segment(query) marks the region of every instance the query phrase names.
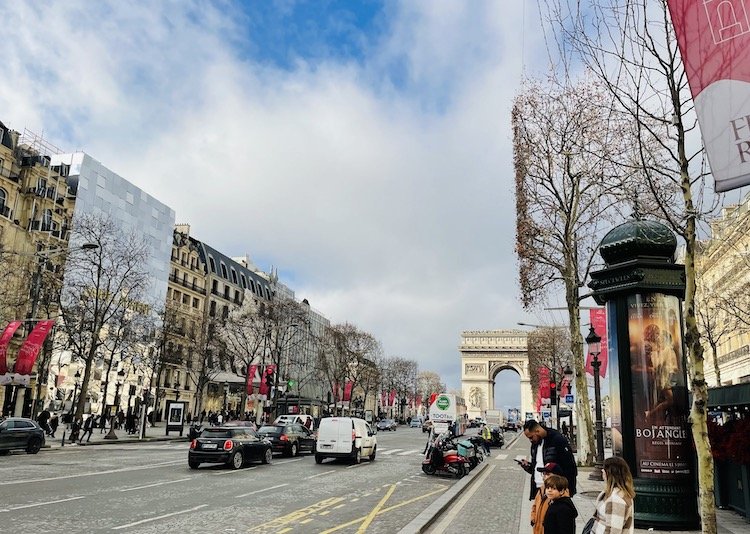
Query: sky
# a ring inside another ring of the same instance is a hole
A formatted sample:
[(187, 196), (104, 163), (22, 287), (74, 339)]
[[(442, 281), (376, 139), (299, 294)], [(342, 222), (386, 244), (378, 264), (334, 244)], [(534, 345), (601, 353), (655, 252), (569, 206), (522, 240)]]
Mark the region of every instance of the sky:
[[(385, 355), (415, 359), (423, 370), (436, 370), (451, 389), (460, 387), (460, 331), (515, 328), (518, 321), (550, 325), (565, 322), (559, 312), (524, 312), (520, 306), (514, 240), (515, 231), (510, 109), (523, 75), (546, 63), (535, 2), (473, 2), (275, 1), (241, 3), (217, 1), (87, 2), (0, 2), (0, 19), (4, 20), (3, 60), (0, 65), (0, 120), (12, 129), (33, 131), (64, 151), (82, 150), (177, 211), (177, 222), (191, 224), (191, 235), (230, 256), (248, 255), (260, 269), (278, 268), (281, 280), (336, 324), (347, 321), (372, 334), (382, 343)], [(519, 403), (518, 376), (501, 372), (497, 389), (508, 395), (496, 404), (513, 406)]]

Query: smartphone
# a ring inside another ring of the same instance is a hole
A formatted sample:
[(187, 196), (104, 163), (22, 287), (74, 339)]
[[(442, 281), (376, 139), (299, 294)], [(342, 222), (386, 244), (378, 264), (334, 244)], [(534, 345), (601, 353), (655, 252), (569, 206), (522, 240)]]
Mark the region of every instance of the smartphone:
[(514, 461), (516, 461), (519, 465), (523, 465), (523, 461), (522, 461), (518, 459), (514, 459)]

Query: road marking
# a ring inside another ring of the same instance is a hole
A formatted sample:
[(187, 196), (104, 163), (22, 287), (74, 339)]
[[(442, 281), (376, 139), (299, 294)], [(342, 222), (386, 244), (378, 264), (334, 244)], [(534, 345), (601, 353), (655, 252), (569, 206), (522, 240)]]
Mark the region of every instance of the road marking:
[(365, 464), (362, 463), (358, 464), (354, 464), (350, 466), (347, 466), (346, 469), (349, 469), (356, 468), (360, 467), (364, 465)]
[(292, 527), (288, 527), (288, 528), (283, 529), (277, 532), (276, 534), (283, 534), (292, 530), (294, 529)]
[(24, 505), (13, 506), (5, 509), (0, 509), (0, 512), (8, 512), (21, 509), (25, 509), (40, 506), (44, 506), (57, 503), (83, 499), (86, 497), (84, 496), (77, 496), (79, 497), (74, 497), (52, 501), (50, 501), (39, 503)]
[(326, 510), (321, 512), (317, 515), (324, 516), (329, 514), (331, 510)]
[(26, 479), (14, 481), (6, 481), (0, 482), (0, 486), (31, 483), (40, 482), (44, 482), (81, 477), (94, 476), (108, 474), (125, 472), (162, 467), (179, 463), (184, 463), (184, 459), (172, 461), (150, 464), (142, 466), (114, 469), (96, 472), (82, 473), (53, 477), (33, 479)]
[(495, 459), (498, 460), (503, 460), (507, 459), (509, 455), (507, 454), (501, 454)]
[[(394, 510), (422, 499), (433, 495), (437, 493), (444, 492), (446, 488), (445, 488), (427, 493), (408, 500), (381, 510), (376, 514), (379, 515)], [(321, 532), (320, 534), (329, 534), (348, 527), (362, 522), (366, 517), (361, 517), (356, 519)]]
[(316, 474), (311, 476), (305, 477), (305, 479), (310, 479), (325, 475), (336, 472), (334, 471), (336, 470), (330, 470), (332, 471), (328, 471), (321, 473)]
[(192, 508), (171, 513), (151, 518), (144, 519), (139, 521), (115, 527), (112, 527), (112, 530), (118, 530), (127, 528), (150, 522), (156, 521), (162, 519), (178, 515), (192, 512), (208, 506), (207, 504), (203, 504)]
[(354, 498), (349, 501), (351, 502), (355, 502), (359, 501), (359, 498)]
[(287, 483), (283, 483), (285, 484), (281, 484), (267, 488), (250, 492), (236, 496), (235, 498), (241, 498), (260, 493), (283, 487), (284, 487), (290, 484)]
[(496, 466), (495, 465), (491, 465), (486, 468), (479, 478), (465, 494), (461, 496), (456, 505), (450, 507), (445, 516), (434, 528), (434, 532), (439, 533), (445, 532), (451, 522), (455, 519), (472, 496), (481, 486), (483, 482), (489, 475)]
[(332, 497), (309, 506), (292, 512), (284, 516), (281, 516), (266, 523), (255, 526), (248, 531), (250, 533), (265, 533), (273, 531), (276, 529), (284, 527), (293, 522), (308, 518), (312, 515), (317, 514), (323, 511), (327, 508), (336, 505), (345, 500), (343, 497)]
[(407, 451), (398, 453), (398, 456), (404, 456), (411, 455), (416, 453), (420, 453), (420, 449), (415, 449)]
[(250, 467), (241, 469), (233, 470), (217, 473), (214, 473), (211, 475), (216, 476), (222, 476), (230, 474), (235, 474), (246, 471), (256, 469), (257, 467), (258, 466), (254, 466)]
[(309, 518), (299, 521), (300, 524), (306, 524), (314, 520), (314, 518)]
[(365, 519), (357, 530), (357, 534), (364, 534), (374, 518), (379, 512), (390, 497), (396, 489), (396, 485), (392, 484), (388, 490), (375, 507), (371, 511)]
[(346, 504), (344, 503), (338, 505), (333, 508), (334, 510), (346, 506)]
[(186, 481), (192, 478), (185, 478), (177, 480), (170, 481), (166, 481), (130, 488), (120, 490), (120, 492), (126, 492), (153, 487), (158, 486)]
[(295, 459), (284, 460), (276, 461), (272, 462), (277, 465), (281, 465), (283, 464), (301, 461), (304, 459), (302, 458), (299, 458)]
[(403, 450), (403, 449), (398, 448), (396, 449), (388, 449), (384, 451), (380, 449), (377, 451), (382, 455), (390, 455)]

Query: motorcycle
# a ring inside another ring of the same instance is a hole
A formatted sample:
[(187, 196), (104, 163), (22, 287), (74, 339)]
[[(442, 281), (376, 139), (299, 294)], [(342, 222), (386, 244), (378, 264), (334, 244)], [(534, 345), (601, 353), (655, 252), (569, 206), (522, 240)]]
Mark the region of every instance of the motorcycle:
[(483, 437), (476, 435), (460, 441), (457, 444), (457, 450), (458, 454), (466, 458), (469, 464), (469, 470), (472, 470), (484, 460), (484, 456), (482, 449)]
[(460, 478), (467, 474), (470, 468), (470, 463), (466, 458), (458, 453), (457, 446), (450, 433), (443, 433), (436, 437), (428, 446), (422, 464), (422, 469), (424, 473), (428, 475), (447, 474)]

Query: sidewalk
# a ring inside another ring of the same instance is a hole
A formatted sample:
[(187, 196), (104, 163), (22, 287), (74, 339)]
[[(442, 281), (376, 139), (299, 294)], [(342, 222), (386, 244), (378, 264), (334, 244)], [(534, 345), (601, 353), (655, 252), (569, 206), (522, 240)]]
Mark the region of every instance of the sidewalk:
[[(125, 429), (115, 430), (116, 439), (104, 439), (109, 433), (109, 427), (103, 432), (98, 428), (93, 431), (89, 441), (85, 441), (81, 444), (69, 442), (70, 430), (64, 425), (59, 426), (53, 438), (47, 436), (43, 450), (56, 450), (66, 447), (93, 446), (102, 445), (113, 445), (127, 443), (134, 443), (168, 441), (187, 441), (187, 437), (189, 430), (189, 425), (185, 426), (181, 437), (178, 432), (170, 431), (169, 436), (166, 436), (165, 422), (158, 422), (153, 427), (149, 426), (146, 429), (146, 437), (143, 439), (139, 439), (138, 434), (128, 435)], [(63, 446), (63, 435), (65, 435), (65, 441)]]
[[(430, 506), (400, 532), (405, 534), (454, 532), (459, 529), (483, 531), (487, 525), (493, 525), (493, 531), (501, 533), (524, 534), (532, 532), (528, 522), (532, 502), (528, 500), (531, 477), (527, 475), (523, 477), (523, 484), (519, 481), (517, 488), (501, 484), (502, 470), (509, 469), (486, 461), (442, 495), (439, 501)], [(587, 479), (593, 468), (580, 466), (577, 481), (577, 494), (572, 498), (579, 513), (575, 531), (580, 532), (595, 510), (596, 497), (603, 488), (603, 482)], [(750, 524), (740, 515), (732, 511), (717, 509), (717, 533), (722, 534), (747, 534), (750, 530)], [(513, 506), (513, 510), (504, 510), (501, 501), (507, 493), (520, 498), (520, 513), (518, 517), (511, 517), (519, 509)], [(700, 530), (688, 531), (658, 531), (668, 534), (700, 534)], [(511, 440), (502, 450), (507, 450), (519, 438), (524, 439), (520, 432), (517, 437)], [(644, 534), (655, 531), (646, 529), (635, 529), (635, 533)]]

